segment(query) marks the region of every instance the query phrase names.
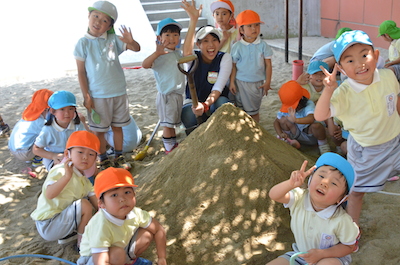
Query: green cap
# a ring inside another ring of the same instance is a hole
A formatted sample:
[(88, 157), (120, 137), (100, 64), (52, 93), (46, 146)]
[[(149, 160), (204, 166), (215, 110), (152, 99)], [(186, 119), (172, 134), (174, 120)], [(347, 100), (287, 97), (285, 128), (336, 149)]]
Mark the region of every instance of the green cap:
[(392, 39), (399, 39), (400, 37), (400, 28), (397, 27), (395, 22), (391, 20), (387, 20), (383, 22), (382, 22), (379, 27), (379, 33), (378, 37), (384, 34), (388, 34)]
[(335, 39), (336, 41), (344, 32), (351, 31), (353, 30), (347, 27), (342, 27), (344, 28), (340, 28), (337, 33)]

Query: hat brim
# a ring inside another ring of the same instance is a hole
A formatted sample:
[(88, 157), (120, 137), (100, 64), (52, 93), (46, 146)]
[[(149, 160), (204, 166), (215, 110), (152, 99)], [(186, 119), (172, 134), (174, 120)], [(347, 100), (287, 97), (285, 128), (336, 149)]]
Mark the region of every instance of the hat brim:
[(213, 2), (210, 7), (213, 14), (215, 10), (219, 8), (223, 8), (228, 10), (232, 12), (233, 14), (233, 11), (230, 6), (226, 3), (222, 1), (215, 1), (217, 2)]
[(222, 36), (220, 31), (217, 29), (211, 26), (206, 26), (202, 28), (197, 32), (195, 37), (196, 41), (198, 41), (204, 39), (207, 35), (212, 33), (216, 35), (221, 41)]

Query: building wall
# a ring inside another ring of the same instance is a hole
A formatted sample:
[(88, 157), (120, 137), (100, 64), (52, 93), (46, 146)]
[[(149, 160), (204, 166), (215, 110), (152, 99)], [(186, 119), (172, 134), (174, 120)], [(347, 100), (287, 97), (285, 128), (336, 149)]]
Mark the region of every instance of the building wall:
[[(266, 23), (261, 26), (261, 32), (264, 38), (270, 39), (275, 38), (285, 38), (285, 11), (286, 1), (266, 0), (231, 0), (231, 1), (235, 7), (235, 17), (242, 11), (249, 9), (256, 11), (260, 16), (262, 21)], [(320, 36), (320, 15), (319, 0), (303, 0), (303, 36)], [(298, 24), (299, 20), (299, 0), (289, 0), (289, 34), (292, 38), (298, 36), (299, 28)], [(203, 10), (202, 15), (207, 17), (209, 24), (214, 25), (214, 21), (210, 9), (210, 4), (217, 0), (196, 0), (197, 5), (203, 4)]]
[(335, 37), (337, 30), (343, 27), (348, 27), (354, 29), (362, 30), (368, 34), (375, 46), (387, 49), (390, 46), (388, 42), (384, 41), (382, 37), (377, 37), (380, 23), (386, 20), (393, 20), (400, 26), (400, 1), (398, 0), (347, 0), (321, 0), (321, 36), (328, 37)]

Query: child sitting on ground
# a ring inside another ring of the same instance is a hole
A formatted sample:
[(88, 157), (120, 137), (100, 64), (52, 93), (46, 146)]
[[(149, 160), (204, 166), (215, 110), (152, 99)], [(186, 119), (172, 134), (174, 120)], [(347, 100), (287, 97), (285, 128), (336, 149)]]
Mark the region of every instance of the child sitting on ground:
[(157, 38), (156, 51), (144, 60), (142, 64), (143, 68), (152, 68), (154, 72), (158, 91), (156, 100), (156, 104), (161, 126), (163, 126), (163, 134), (162, 138), (164, 145), (166, 155), (178, 146), (176, 139), (176, 133), (175, 128), (181, 124), (181, 117), (183, 102), (183, 95), (185, 91), (185, 76), (178, 70), (177, 63), (182, 56), (182, 52), (176, 47), (180, 45), (180, 33), (182, 26), (177, 22), (169, 17), (160, 21), (157, 27)]
[(327, 140), (325, 128), (321, 123), (315, 121), (314, 114), (315, 104), (310, 99), (310, 93), (294, 80), (291, 80), (282, 85), (278, 93), (282, 104), (280, 111), (277, 113), (277, 117), (274, 122), (274, 128), (279, 137), (283, 139), (295, 139), (301, 144), (310, 145), (314, 145), (318, 144), (319, 149), (321, 154), (331, 151)]
[(227, 53), (230, 53), (232, 45), (239, 40), (239, 34), (234, 17), (234, 6), (230, 0), (218, 0), (211, 3), (211, 6), (210, 6), (217, 29), (221, 32), (222, 37), (220, 41), (219, 51)]
[(151, 217), (148, 212), (136, 207), (136, 186), (134, 180), (129, 171), (123, 169), (111, 167), (99, 173), (95, 181), (94, 188), (96, 196), (99, 202), (99, 211), (95, 214), (86, 227), (82, 240), (80, 251), (80, 257), (77, 262), (78, 265), (82, 265), (95, 264), (99, 265), (108, 264), (118, 265), (129, 264), (153, 264), (149, 261), (139, 257), (147, 248), (151, 241), (155, 241), (158, 257), (157, 265), (166, 265), (166, 235), (164, 229), (157, 220)]
[[(350, 254), (354, 251), (356, 240), (359, 230), (351, 218), (341, 206), (353, 189), (356, 178), (352, 166), (342, 157), (337, 154), (328, 152), (320, 156), (315, 165), (306, 171), (307, 161), (302, 164), (301, 169), (291, 173), (290, 179), (275, 185), (269, 192), (269, 197), (273, 200), (284, 204), (285, 208), (289, 208), (291, 213), (291, 229), (294, 235), (295, 241), (292, 252), (288, 252), (266, 264), (268, 265), (289, 265), (290, 257), (298, 252), (307, 252), (298, 256), (295, 264), (326, 264), (335, 265), (350, 264), (351, 260)], [(309, 174), (308, 189), (300, 188)]]
[(31, 217), (35, 221), (37, 229), (42, 238), (48, 241), (58, 240), (58, 244), (65, 244), (78, 238), (78, 248), (86, 225), (92, 216), (93, 208), (97, 210), (97, 199), (93, 191), (93, 187), (89, 180), (85, 175), (85, 172), (89, 171), (91, 176), (96, 169), (96, 160), (100, 145), (99, 139), (92, 133), (85, 131), (78, 131), (71, 134), (68, 140), (64, 154), (66, 158), (64, 163), (56, 165), (50, 171), (42, 187), (42, 192), (39, 197), (36, 210), (32, 212)]
[(269, 90), (271, 89), (272, 67), (271, 59), (273, 54), (272, 50), (267, 43), (260, 38), (260, 24), (264, 24), (257, 13), (251, 10), (245, 10), (238, 15), (236, 19), (242, 39), (234, 44), (231, 52), (233, 64), (232, 71), (230, 78), (230, 91), (235, 97), (236, 105), (250, 115), (255, 121), (259, 122), (260, 118), (259, 113), (263, 96), (267, 96)]
[(395, 22), (391, 20), (386, 21), (382, 22), (379, 28), (379, 33), (378, 37), (381, 36), (385, 39), (383, 40), (390, 42), (389, 51), (389, 57), (385, 64), (384, 68), (388, 68), (394, 72), (398, 81), (400, 82), (400, 28), (396, 26)]
[(8, 141), (8, 147), (12, 155), (19, 160), (32, 163), (33, 168), (42, 165), (42, 157), (36, 156), (33, 152), (33, 146), (36, 139), (45, 124), (45, 119), (48, 112), (48, 99), (54, 92), (47, 89), (40, 89), (33, 94), (31, 102), (25, 109), (22, 114), (22, 118), (16, 123)]
[(62, 90), (56, 92), (50, 96), (48, 103), (50, 110), (50, 114), (45, 124), (35, 141), (33, 148), (33, 153), (38, 156), (43, 158), (43, 162), (48, 172), (55, 165), (61, 163), (64, 157), (64, 152), (68, 138), (75, 131), (85, 130), (84, 124), (80, 120), (79, 116), (76, 110), (76, 98), (71, 92)]

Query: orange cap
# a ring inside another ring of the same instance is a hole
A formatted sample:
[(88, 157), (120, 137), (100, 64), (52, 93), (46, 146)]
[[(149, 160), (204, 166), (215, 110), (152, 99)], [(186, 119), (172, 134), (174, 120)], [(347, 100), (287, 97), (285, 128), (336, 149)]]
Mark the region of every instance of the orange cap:
[(292, 80), (283, 84), (278, 92), (278, 94), (282, 103), (282, 106), (280, 110), (281, 112), (288, 113), (288, 109), (291, 108), (295, 110), (297, 107), (302, 97), (305, 96), (306, 98), (310, 98), (310, 93), (300, 85), (300, 84), (293, 80)]
[(53, 93), (54, 92), (47, 89), (40, 89), (33, 94), (31, 102), (25, 109), (22, 114), (22, 118), (27, 121), (33, 121), (39, 118), (41, 114), (45, 109), (49, 108), (48, 104), (48, 100), (49, 98)]
[(71, 134), (67, 141), (66, 145), (66, 149), (69, 149), (75, 147), (82, 147), (90, 149), (94, 151), (98, 154), (100, 153), (100, 141), (98, 137), (94, 134), (84, 130), (80, 130), (82, 131), (76, 131)]
[(215, 10), (219, 8), (223, 8), (228, 10), (234, 13), (234, 6), (230, 0), (220, 0), (213, 2), (210, 7), (213, 14)]
[(236, 16), (236, 21), (238, 25), (239, 26), (252, 24), (257, 23), (264, 23), (264, 22), (260, 20), (260, 16), (255, 12), (251, 10), (245, 10), (238, 14), (237, 18)]
[(109, 190), (114, 188), (125, 187), (139, 187), (134, 184), (134, 180), (130, 172), (124, 169), (120, 168), (109, 167), (99, 173), (96, 177), (94, 185), (94, 190), (97, 198), (99, 199), (103, 193)]

